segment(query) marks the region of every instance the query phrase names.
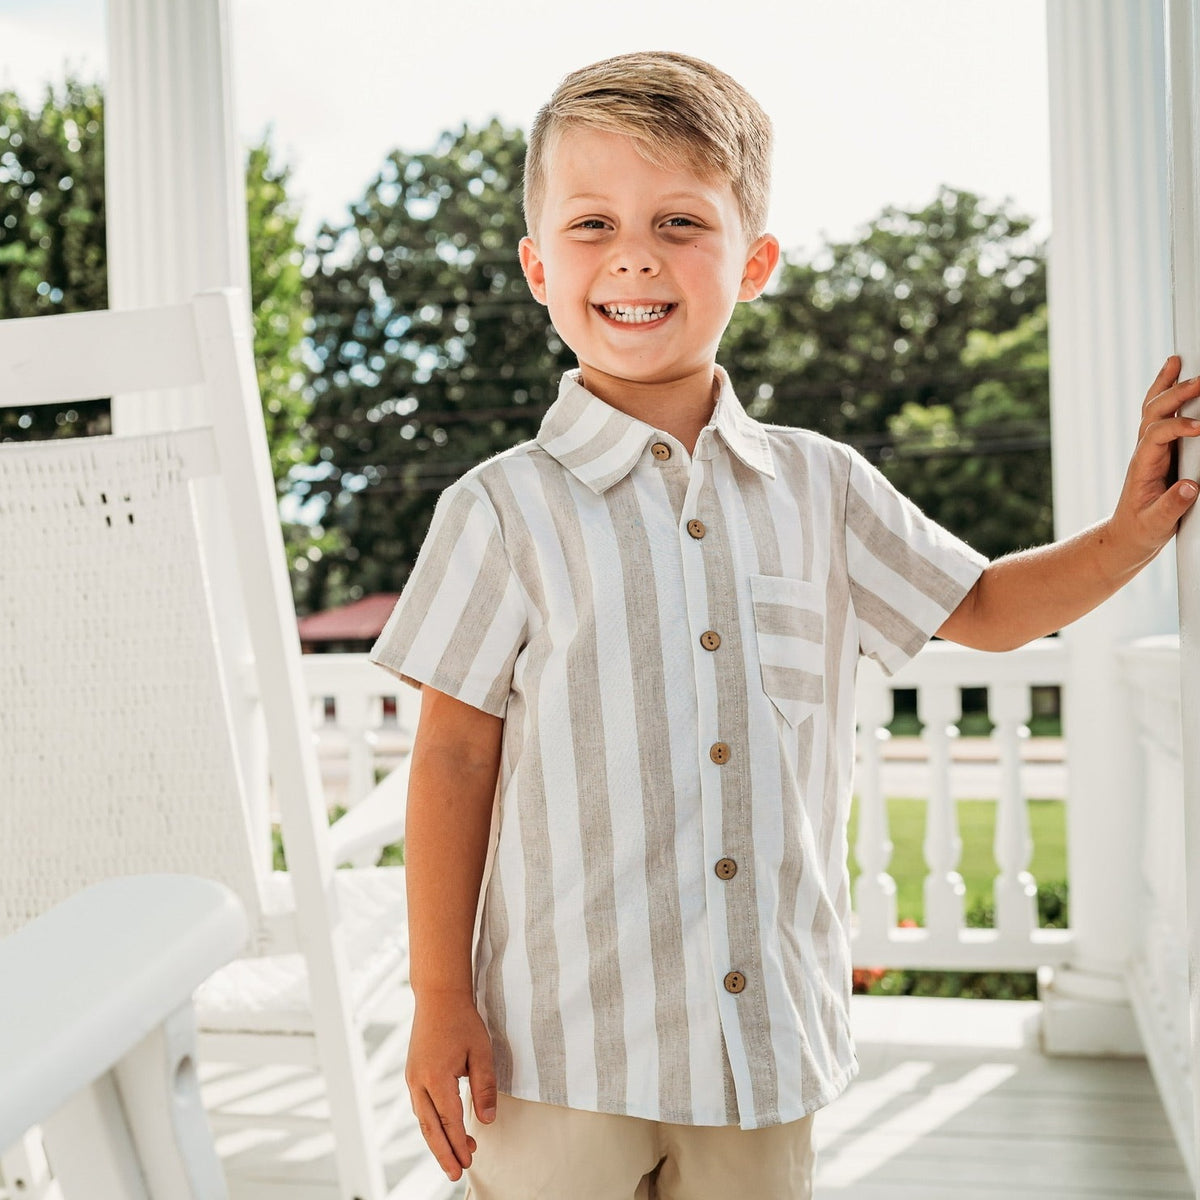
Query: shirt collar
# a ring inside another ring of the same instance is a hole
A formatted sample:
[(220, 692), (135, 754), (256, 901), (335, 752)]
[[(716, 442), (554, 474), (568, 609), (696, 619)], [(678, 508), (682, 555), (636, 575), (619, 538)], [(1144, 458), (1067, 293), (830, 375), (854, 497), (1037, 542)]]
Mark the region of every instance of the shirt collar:
[[(655, 427), (617, 410), (582, 386), (578, 369), (563, 374), (558, 398), (545, 415), (536, 438), (538, 444), (598, 495), (628, 475), (652, 441), (663, 439), (664, 434)], [(720, 389), (712, 418), (698, 440), (694, 456), (703, 459), (717, 455), (716, 439), (708, 431), (715, 429), (729, 449), (748, 467), (774, 479), (773, 460), (765, 428), (745, 413), (723, 368), (715, 368)]]

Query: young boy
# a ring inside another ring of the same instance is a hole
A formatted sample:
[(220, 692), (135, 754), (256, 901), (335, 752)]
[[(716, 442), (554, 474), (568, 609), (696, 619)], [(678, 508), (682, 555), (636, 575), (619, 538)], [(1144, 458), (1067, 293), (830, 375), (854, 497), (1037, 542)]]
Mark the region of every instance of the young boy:
[[(1056, 630), (1102, 602), (1160, 550), (1198, 493), (1193, 482), (1168, 483), (1173, 443), (1200, 430), (1177, 412), (1200, 391), (1170, 359), (1150, 389), (1124, 490), (1112, 518), (1068, 541), (989, 564), (914, 508), (853, 450), (807, 431), (760, 424), (746, 416), (714, 355), (735, 304), (760, 295), (779, 260), (778, 242), (765, 231), (771, 135), (767, 116), (736, 82), (707, 64), (673, 53), (614, 57), (569, 75), (537, 117), (529, 139), (521, 261), (530, 287), (578, 358), (536, 438), (473, 469), (443, 495), (414, 573), (373, 654), (376, 661), (423, 689), (408, 801), (407, 844), (414, 1019), (407, 1078), (427, 1144), (452, 1180), (466, 1167), (476, 1200), (689, 1200), (729, 1193), (770, 1199), (811, 1196), (811, 1114), (840, 1094), (857, 1069), (848, 1022), (850, 970), (846, 828), (854, 750), (853, 678), (860, 653), (895, 671), (934, 634), (974, 647), (1003, 650)], [(477, 938), (473, 936), (494, 811), (495, 843)], [(474, 1104), (467, 1132), (457, 1079), (466, 1075)]]

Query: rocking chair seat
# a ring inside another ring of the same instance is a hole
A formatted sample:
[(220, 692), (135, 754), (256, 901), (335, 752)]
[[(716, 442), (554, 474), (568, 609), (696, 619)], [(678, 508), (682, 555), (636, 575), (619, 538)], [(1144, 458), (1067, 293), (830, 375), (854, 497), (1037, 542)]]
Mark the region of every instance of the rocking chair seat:
[[(405, 880), (403, 867), (375, 867), (336, 872), (335, 882), (349, 967), (348, 983), (353, 1010), (360, 1015), (370, 1012), (374, 998), (398, 977), (407, 978), (408, 948), (405, 933)], [(200, 1033), (313, 1033), (312, 1006), (304, 957), (298, 951), (233, 961), (199, 988), (194, 1001)], [(286, 872), (273, 872), (259, 883), (266, 918), (287, 913), (294, 907), (291, 877)]]

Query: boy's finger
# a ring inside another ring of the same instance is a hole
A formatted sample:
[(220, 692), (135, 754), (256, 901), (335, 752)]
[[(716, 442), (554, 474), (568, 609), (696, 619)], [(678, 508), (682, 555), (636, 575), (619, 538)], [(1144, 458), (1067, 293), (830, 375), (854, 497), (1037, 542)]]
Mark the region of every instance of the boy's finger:
[(464, 1165), (460, 1160), (448, 1137), (442, 1117), (429, 1091), (422, 1089), (412, 1095), (412, 1107), (425, 1141), (442, 1169), (451, 1181), (457, 1181), (461, 1176)]
[(1180, 372), (1182, 365), (1181, 359), (1175, 355), (1171, 355), (1164, 363), (1146, 395), (1144, 402), (1144, 406), (1148, 404), (1174, 383)]
[(448, 1142), (459, 1165), (465, 1168), (470, 1166), (472, 1154), (475, 1148), (474, 1140), (470, 1138), (465, 1129), (462, 1102), (455, 1079), (452, 1086), (435, 1092), (431, 1090), (430, 1094), (438, 1113), (444, 1135)]
[[(1172, 417), (1147, 423), (1143, 428), (1142, 436), (1139, 442), (1138, 451), (1151, 446), (1157, 454), (1161, 449), (1180, 439), (1200, 436), (1200, 420), (1186, 417)], [(1135, 457), (1140, 457), (1135, 451)]]
[(497, 1103), (497, 1086), (490, 1052), (484, 1052), (471, 1056), (468, 1063), (469, 1082), (473, 1106), (476, 1116), (482, 1123), (489, 1124), (495, 1119)]
[(1200, 397), (1200, 377), (1195, 377), (1178, 383), (1148, 397), (1143, 407), (1142, 417), (1143, 429), (1150, 422), (1174, 415), (1188, 402)]
[(1146, 510), (1145, 518), (1149, 526), (1155, 530), (1158, 537), (1164, 540), (1170, 537), (1179, 521), (1194, 504), (1200, 492), (1200, 488), (1193, 480), (1181, 480), (1168, 489)]

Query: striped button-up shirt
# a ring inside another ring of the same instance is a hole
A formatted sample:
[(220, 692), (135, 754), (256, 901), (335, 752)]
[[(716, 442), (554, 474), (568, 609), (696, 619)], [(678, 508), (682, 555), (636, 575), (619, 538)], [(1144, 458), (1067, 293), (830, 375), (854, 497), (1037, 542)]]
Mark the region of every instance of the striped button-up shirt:
[(719, 400), (691, 455), (676, 438), (607, 405), (568, 374), (535, 439), (471, 470), (443, 494), (413, 573), (372, 657), (409, 682), (426, 684), (504, 719), (498, 798), (498, 837), (485, 894), (475, 965), (477, 1001), (491, 1035), (500, 1090), (519, 1098), (678, 1123), (756, 1128), (799, 1118), (833, 1100), (857, 1070), (850, 1030), (849, 888), (846, 833), (855, 743), (854, 676), (860, 653), (893, 671), (918, 650), (969, 590), (986, 561), (925, 517), (850, 448), (804, 430), (759, 424), (745, 413), (722, 372)]

